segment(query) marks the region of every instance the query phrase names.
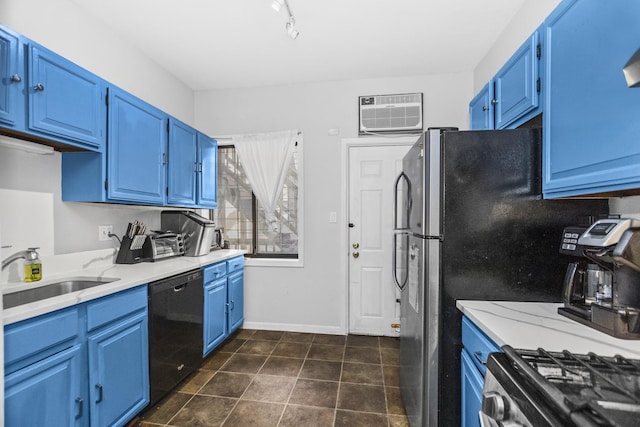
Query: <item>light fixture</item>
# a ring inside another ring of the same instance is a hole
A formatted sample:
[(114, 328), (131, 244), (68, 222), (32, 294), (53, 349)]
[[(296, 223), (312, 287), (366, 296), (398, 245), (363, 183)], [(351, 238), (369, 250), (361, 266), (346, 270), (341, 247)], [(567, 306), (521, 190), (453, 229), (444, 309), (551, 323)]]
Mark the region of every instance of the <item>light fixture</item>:
[(299, 31), (296, 30), (295, 25), (295, 19), (292, 13), (289, 5), (287, 0), (272, 0), (272, 8), (278, 12), (280, 11), (283, 5), (284, 5), (288, 15), (288, 20), (285, 27), (287, 33), (292, 39), (296, 39), (299, 35)]
[(44, 155), (53, 154), (54, 151), (53, 147), (22, 140), (10, 137), (4, 135), (0, 135), (0, 147), (3, 147), (27, 152), (36, 154), (40, 154)]

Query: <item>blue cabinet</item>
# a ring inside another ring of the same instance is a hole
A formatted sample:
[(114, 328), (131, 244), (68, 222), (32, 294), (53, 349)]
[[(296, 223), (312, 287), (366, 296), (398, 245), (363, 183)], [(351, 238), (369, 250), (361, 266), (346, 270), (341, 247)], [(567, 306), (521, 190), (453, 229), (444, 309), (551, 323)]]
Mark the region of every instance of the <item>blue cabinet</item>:
[(72, 141), (72, 145), (98, 150), (103, 148), (106, 136), (105, 128), (106, 124), (105, 84), (103, 80), (77, 65), (33, 42), (28, 43), (28, 86), (26, 90), (28, 97), (28, 129), (55, 138)]
[(461, 352), (461, 427), (480, 427), (479, 413), (482, 403), (482, 390), (484, 383), (484, 376), (486, 373), (486, 362), (488, 357), (491, 352), (501, 352), (500, 347), (488, 337), (468, 318), (465, 315), (462, 320), (462, 340), (463, 348)]
[(99, 426), (124, 425), (149, 403), (147, 292), (145, 285), (121, 292), (93, 301), (9, 325), (5, 329), (5, 412), (7, 425), (32, 425)]
[(0, 26), (0, 126), (6, 126), (12, 128), (24, 128), (25, 112), (24, 113), (25, 98), (23, 94), (23, 90), (25, 83), (25, 75), (23, 53), (21, 48), (20, 36), (12, 31)]
[(545, 52), (546, 67), (543, 142), (543, 193), (546, 198), (617, 192), (640, 189), (640, 89), (627, 87), (622, 68), (640, 46), (640, 26), (637, 21), (640, 14), (640, 1), (604, 2), (585, 0), (564, 0), (545, 21), (545, 37), (547, 41)]
[(485, 87), (473, 98), (469, 105), (470, 119), (470, 126), (472, 130), (500, 129), (516, 127), (540, 113), (540, 63), (542, 47), (540, 32), (539, 30), (530, 36), (503, 66)]
[(169, 135), (167, 185), (167, 204), (172, 205), (190, 207), (217, 208), (217, 141), (201, 133), (189, 126), (171, 117), (169, 124)]
[(204, 317), (203, 336), (204, 342), (203, 355), (207, 355), (221, 342), (240, 327), (244, 320), (244, 270), (244, 256), (239, 256), (226, 261), (213, 264), (203, 268), (205, 294), (204, 299)]

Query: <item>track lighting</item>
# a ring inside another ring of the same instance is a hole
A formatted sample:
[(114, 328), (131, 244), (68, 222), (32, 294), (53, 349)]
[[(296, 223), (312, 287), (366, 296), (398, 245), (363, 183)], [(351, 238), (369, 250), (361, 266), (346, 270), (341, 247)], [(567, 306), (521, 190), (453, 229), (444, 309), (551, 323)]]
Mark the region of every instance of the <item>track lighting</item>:
[(272, 0), (272, 8), (278, 12), (280, 11), (283, 5), (284, 5), (288, 15), (288, 20), (285, 27), (287, 33), (292, 39), (296, 39), (299, 35), (299, 31), (296, 30), (295, 25), (295, 19), (292, 13), (287, 0)]

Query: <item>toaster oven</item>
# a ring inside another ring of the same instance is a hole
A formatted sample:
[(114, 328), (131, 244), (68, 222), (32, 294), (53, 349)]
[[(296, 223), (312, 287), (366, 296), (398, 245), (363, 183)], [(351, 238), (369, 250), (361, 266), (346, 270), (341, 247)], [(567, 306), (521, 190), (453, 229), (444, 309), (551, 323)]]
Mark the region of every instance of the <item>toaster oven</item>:
[(167, 233), (158, 233), (148, 235), (143, 246), (143, 256), (146, 261), (154, 261), (167, 258), (184, 255), (185, 251), (183, 239), (183, 235), (179, 233), (165, 232)]

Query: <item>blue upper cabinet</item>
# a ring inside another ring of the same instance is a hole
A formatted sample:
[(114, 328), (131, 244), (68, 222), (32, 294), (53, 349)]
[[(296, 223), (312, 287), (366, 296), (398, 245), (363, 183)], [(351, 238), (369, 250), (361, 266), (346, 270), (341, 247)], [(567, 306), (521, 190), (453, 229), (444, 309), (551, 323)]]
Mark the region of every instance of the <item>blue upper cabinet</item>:
[(103, 80), (69, 61), (33, 42), (28, 43), (28, 80), (29, 84), (27, 89), (29, 112), (28, 128), (32, 131), (39, 132), (54, 137), (73, 141), (76, 145), (99, 150), (104, 146), (106, 135), (105, 129), (106, 125), (105, 85)]
[(217, 165), (218, 153), (216, 140), (198, 132), (198, 161), (199, 165), (198, 170), (198, 205), (203, 208), (217, 208)]
[(108, 199), (133, 203), (164, 204), (165, 197), (165, 166), (167, 139), (167, 114), (126, 92), (112, 86), (109, 90), (109, 112), (107, 161), (108, 175), (107, 191)]
[(23, 128), (25, 116), (24, 107), (25, 98), (22, 92), (25, 84), (25, 75), (23, 55), (23, 50), (21, 49), (20, 36), (10, 30), (0, 27), (0, 125), (15, 128)]
[(196, 204), (196, 190), (197, 182), (196, 178), (198, 166), (197, 157), (197, 150), (198, 138), (197, 131), (191, 127), (175, 119), (171, 118), (169, 122), (168, 168), (167, 193), (167, 203), (171, 205), (186, 206), (192, 206)]
[(488, 83), (487, 83), (479, 93), (474, 97), (469, 106), (470, 120), (470, 128), (473, 130), (489, 130), (494, 129), (494, 101), (494, 82), (493, 79)]
[(540, 75), (540, 63), (542, 47), (540, 30), (536, 30), (504, 65), (485, 87), (473, 98), (469, 105), (470, 121), (470, 129), (477, 130), (515, 128), (540, 113), (540, 92), (541, 88)]
[(541, 48), (539, 40), (539, 32), (536, 31), (516, 52), (510, 59), (499, 71), (494, 78), (495, 84), (495, 96), (496, 102), (494, 107), (495, 121), (495, 129), (504, 129), (514, 122), (539, 106), (539, 62)]
[(630, 58), (640, 47), (640, 1), (610, 2), (580, 0), (563, 1), (545, 22), (547, 46), (545, 52), (546, 66), (544, 120), (543, 192), (545, 197), (558, 197), (617, 192), (622, 195), (624, 191), (640, 188), (640, 88), (628, 88), (622, 69)]

